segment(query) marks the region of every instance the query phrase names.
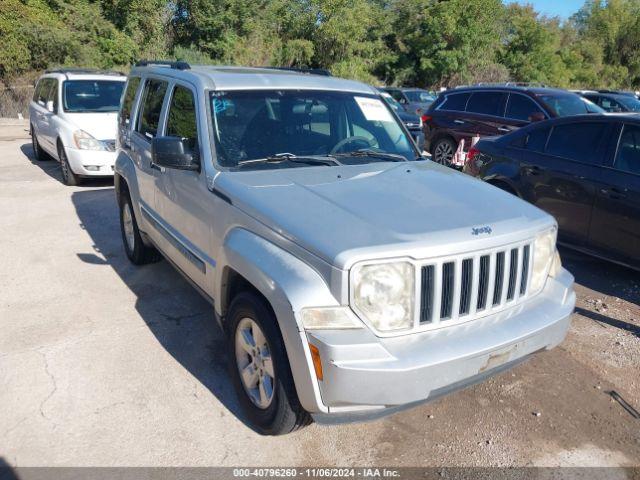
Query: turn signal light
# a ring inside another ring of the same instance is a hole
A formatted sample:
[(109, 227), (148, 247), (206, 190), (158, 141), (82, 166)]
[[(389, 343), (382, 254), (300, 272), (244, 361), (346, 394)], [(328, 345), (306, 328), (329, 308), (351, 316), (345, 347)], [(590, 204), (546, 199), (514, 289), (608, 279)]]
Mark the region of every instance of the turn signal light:
[(313, 344), (309, 343), (310, 350), (317, 379), (321, 381), (323, 380), (323, 373), (321, 360), (320, 353), (317, 347)]

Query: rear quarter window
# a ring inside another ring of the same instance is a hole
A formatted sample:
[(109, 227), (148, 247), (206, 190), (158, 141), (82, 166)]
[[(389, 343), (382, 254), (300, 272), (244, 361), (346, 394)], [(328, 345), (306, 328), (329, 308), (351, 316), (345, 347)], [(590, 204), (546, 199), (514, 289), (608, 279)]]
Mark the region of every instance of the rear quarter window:
[(525, 138), (524, 148), (536, 152), (544, 152), (547, 141), (550, 132), (550, 128), (539, 128), (531, 131), (529, 133)]
[(587, 123), (578, 123), (555, 126), (548, 141), (546, 153), (578, 162), (588, 164), (599, 164), (601, 159), (598, 154), (598, 148), (604, 132), (607, 126), (606, 123), (591, 122)]
[(456, 94), (448, 94), (438, 109), (443, 110), (464, 112), (466, 108), (467, 102), (469, 100), (470, 94), (468, 93), (460, 93)]

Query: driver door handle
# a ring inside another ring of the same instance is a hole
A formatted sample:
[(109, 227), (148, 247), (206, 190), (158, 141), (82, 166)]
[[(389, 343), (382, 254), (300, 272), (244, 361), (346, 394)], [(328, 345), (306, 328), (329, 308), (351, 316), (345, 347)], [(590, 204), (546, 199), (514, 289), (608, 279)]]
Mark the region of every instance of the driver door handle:
[(498, 128), (498, 131), (505, 133), (511, 132), (511, 129), (507, 128), (509, 127), (502, 126)]
[(465, 123), (465, 121), (457, 119), (453, 121), (455, 122), (453, 123), (461, 125)]

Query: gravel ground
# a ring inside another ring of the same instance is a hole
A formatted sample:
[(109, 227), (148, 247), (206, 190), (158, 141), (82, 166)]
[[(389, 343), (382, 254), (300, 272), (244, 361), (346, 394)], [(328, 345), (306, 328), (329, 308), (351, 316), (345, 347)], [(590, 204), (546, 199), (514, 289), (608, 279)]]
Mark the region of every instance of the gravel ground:
[(576, 275), (578, 304), (568, 339), (559, 347), (482, 384), (403, 413), (371, 423), (333, 427), (313, 426), (286, 437), (264, 439), (243, 424), (227, 375), (222, 336), (217, 330), (209, 307), (165, 261), (139, 269), (129, 265), (122, 250), (112, 182), (95, 180), (76, 188), (62, 186), (56, 162), (35, 162), (24, 126), (1, 125), (0, 130), (0, 384), (0, 461), (13, 466), (235, 466), (239, 465), (320, 466), (640, 466), (640, 423), (608, 392), (615, 391), (631, 405), (640, 410), (640, 274), (566, 250), (561, 251), (565, 265)]

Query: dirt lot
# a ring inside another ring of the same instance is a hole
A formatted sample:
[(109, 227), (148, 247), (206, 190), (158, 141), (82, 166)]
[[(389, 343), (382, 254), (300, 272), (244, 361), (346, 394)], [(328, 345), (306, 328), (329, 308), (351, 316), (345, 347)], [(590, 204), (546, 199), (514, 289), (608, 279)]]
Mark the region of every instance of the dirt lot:
[(78, 466), (244, 465), (467, 466), (640, 466), (640, 423), (607, 393), (613, 390), (640, 411), (640, 274), (568, 251), (562, 251), (564, 264), (576, 275), (579, 301), (571, 332), (562, 346), (483, 384), (404, 413), (369, 424), (332, 427), (313, 426), (285, 438), (262, 438), (244, 425), (227, 374), (223, 340), (207, 303), (165, 262), (137, 269), (129, 264), (122, 251), (112, 181), (93, 181), (75, 189), (63, 186), (56, 162), (35, 162), (24, 127), (2, 125), (0, 133), (0, 460), (14, 466), (53, 465)]

